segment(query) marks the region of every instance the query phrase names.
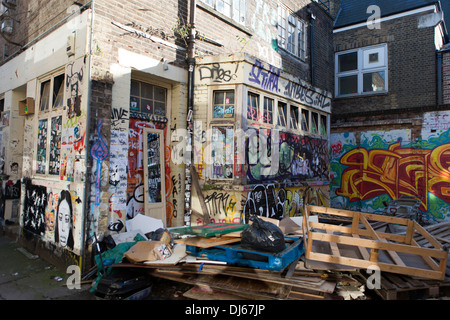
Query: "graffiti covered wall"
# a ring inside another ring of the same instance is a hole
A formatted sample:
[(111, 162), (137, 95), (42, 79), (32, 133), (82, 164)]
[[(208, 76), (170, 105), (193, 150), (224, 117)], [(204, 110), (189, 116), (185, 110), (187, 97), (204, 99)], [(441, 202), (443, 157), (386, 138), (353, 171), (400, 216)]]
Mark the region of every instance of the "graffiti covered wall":
[(432, 113), (424, 114), (421, 136), (412, 142), (410, 129), (383, 131), (361, 132), (360, 143), (356, 142), (355, 133), (337, 133), (331, 135), (331, 176), (332, 180), (330, 192), (332, 207), (382, 213), (384, 207), (383, 203), (403, 197), (412, 197), (420, 200), (421, 204), (419, 208), (425, 214), (427, 219), (437, 221), (450, 219), (450, 125), (445, 119), (450, 116), (449, 112)]
[[(203, 191), (205, 201), (212, 223), (248, 223), (250, 215), (254, 215), (262, 216), (274, 219), (281, 219), (284, 217), (293, 217), (302, 215), (303, 202), (307, 201), (310, 204), (329, 206), (328, 191), (328, 186), (304, 187), (278, 187), (274, 184), (269, 183), (267, 184), (260, 184), (241, 191), (235, 190), (215, 190)], [(202, 224), (203, 222), (199, 217), (192, 221), (193, 224)], [(194, 203), (195, 206), (200, 204)], [(194, 199), (195, 203), (198, 199)]]

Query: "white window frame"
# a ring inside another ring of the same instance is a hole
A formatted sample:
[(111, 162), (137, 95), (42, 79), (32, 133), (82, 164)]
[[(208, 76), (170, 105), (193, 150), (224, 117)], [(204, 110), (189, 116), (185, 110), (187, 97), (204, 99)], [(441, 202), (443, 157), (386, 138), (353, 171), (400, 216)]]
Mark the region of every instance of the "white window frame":
[[(50, 165), (50, 159), (52, 135), (51, 129), (52, 119), (61, 116), (61, 126), (59, 133), (62, 139), (62, 125), (64, 108), (66, 106), (65, 93), (65, 88), (66, 78), (65, 69), (59, 69), (41, 78), (37, 82), (37, 91), (36, 93), (38, 98), (37, 109), (38, 114), (35, 131), (36, 133), (36, 138), (34, 142), (34, 157), (33, 174), (40, 176), (48, 176), (57, 178), (59, 181), (61, 173), (61, 147), (63, 143), (61, 139), (59, 146), (60, 153), (59, 156), (59, 168), (58, 173), (49, 173)], [(44, 172), (38, 172), (38, 147), (39, 125), (41, 120), (47, 120), (46, 146), (45, 155), (45, 167)], [(63, 75), (64, 77), (61, 87), (62, 91), (62, 104), (57, 107), (53, 107), (55, 101), (53, 96), (54, 80), (57, 77)], [(41, 93), (41, 85), (47, 81), (50, 81), (50, 90), (48, 99), (48, 109), (40, 110), (40, 106), (42, 98)]]
[[(387, 44), (365, 47), (339, 52), (335, 54), (335, 96), (338, 97), (357, 96), (364, 95), (370, 95), (384, 93), (388, 93), (388, 55)], [(364, 92), (364, 74), (374, 73), (376, 72), (384, 72), (385, 77), (384, 90), (370, 91)], [(357, 53), (357, 69), (341, 72), (339, 70), (339, 56), (350, 53)], [(357, 76), (357, 89), (355, 93), (344, 94), (340, 94), (339, 81), (341, 77)], [(369, 56), (374, 53), (378, 54), (378, 61), (374, 62), (369, 62)]]
[(307, 45), (307, 41), (306, 22), (304, 21), (288, 8), (282, 5), (278, 5), (278, 47), (284, 50), (297, 57), (303, 61), (306, 60)]
[[(279, 129), (279, 130), (296, 134), (314, 136), (327, 137), (329, 131), (328, 124), (329, 114), (320, 111), (316, 109), (299, 104), (254, 88), (249, 87), (246, 91), (245, 103), (247, 104), (243, 109), (246, 115), (247, 126), (256, 127), (263, 129)], [(257, 111), (257, 119), (249, 119), (248, 115), (248, 96), (251, 94), (257, 96), (259, 103)], [(273, 101), (272, 119), (273, 119), (272, 123), (268, 123), (264, 114), (264, 99), (269, 99)], [(286, 104), (286, 113), (284, 116), (285, 126), (278, 124), (279, 111), (278, 106), (280, 102)], [(318, 114), (317, 123), (318, 128), (317, 132), (314, 132), (312, 127), (313, 113)], [(307, 110), (307, 120), (308, 127), (305, 131), (302, 125), (303, 112)], [(298, 114), (295, 123), (292, 122), (291, 111), (292, 108), (297, 108)], [(326, 116), (325, 127), (322, 128), (321, 116)], [(292, 128), (294, 123), (296, 128)]]
[(199, 0), (202, 2), (211, 7), (218, 12), (242, 25), (246, 25), (245, 4), (246, 0)]

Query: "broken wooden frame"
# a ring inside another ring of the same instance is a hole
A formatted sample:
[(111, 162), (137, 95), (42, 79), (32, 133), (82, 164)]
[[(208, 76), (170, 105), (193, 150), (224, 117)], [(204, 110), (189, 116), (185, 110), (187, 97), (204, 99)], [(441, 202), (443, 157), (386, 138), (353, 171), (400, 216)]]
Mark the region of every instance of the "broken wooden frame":
[[(444, 280), (448, 254), (440, 243), (435, 239), (420, 225), (416, 222), (408, 219), (325, 207), (306, 205), (304, 210), (303, 225), (304, 240), (306, 245), (304, 254), (307, 259), (350, 266), (358, 268), (368, 268), (376, 265), (382, 271), (440, 280)], [(377, 221), (406, 226), (406, 234), (393, 234), (375, 231), (368, 221)], [(320, 222), (309, 221), (310, 213), (326, 214), (328, 218), (335, 216), (349, 220), (350, 226), (343, 226)], [(419, 246), (413, 237), (416, 232), (423, 236), (434, 248), (424, 248)], [(350, 257), (342, 254), (339, 248), (343, 246), (356, 248), (359, 253)], [(328, 244), (329, 253), (323, 252), (326, 250), (315, 250), (313, 245), (315, 241)], [(383, 259), (379, 259), (382, 254)], [(419, 264), (415, 262), (421, 260)]]

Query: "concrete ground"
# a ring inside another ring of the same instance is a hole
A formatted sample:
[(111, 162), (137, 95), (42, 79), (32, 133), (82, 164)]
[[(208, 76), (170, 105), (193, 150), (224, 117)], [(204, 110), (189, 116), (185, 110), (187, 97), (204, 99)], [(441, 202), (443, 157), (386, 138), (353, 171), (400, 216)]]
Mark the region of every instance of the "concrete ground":
[(0, 233), (0, 300), (96, 300), (95, 296), (89, 292), (90, 284), (81, 285), (81, 289), (70, 289), (65, 285), (70, 274), (66, 274), (38, 257), (33, 255), (26, 251), (12, 239)]
[[(4, 226), (0, 225), (0, 300), (99, 300), (94, 293), (88, 292), (91, 288), (91, 281), (81, 285), (81, 289), (70, 289), (66, 284), (71, 274), (68, 274), (52, 265), (39, 257), (27, 251), (17, 243), (16, 229), (7, 227), (5, 233)], [(184, 300), (183, 293), (188, 290), (191, 286), (181, 284), (166, 280), (154, 278), (151, 293), (143, 300)], [(92, 280), (95, 275), (89, 279)]]

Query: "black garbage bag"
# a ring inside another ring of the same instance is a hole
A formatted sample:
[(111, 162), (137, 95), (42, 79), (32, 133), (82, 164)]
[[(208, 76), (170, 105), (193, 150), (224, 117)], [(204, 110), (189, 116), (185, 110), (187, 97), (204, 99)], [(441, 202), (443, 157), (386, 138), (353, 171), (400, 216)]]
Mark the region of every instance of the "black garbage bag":
[(282, 231), (279, 227), (272, 223), (263, 220), (254, 215), (249, 218), (253, 223), (242, 232), (241, 237), (241, 248), (272, 253), (279, 253), (285, 249), (285, 241), (284, 236)]

